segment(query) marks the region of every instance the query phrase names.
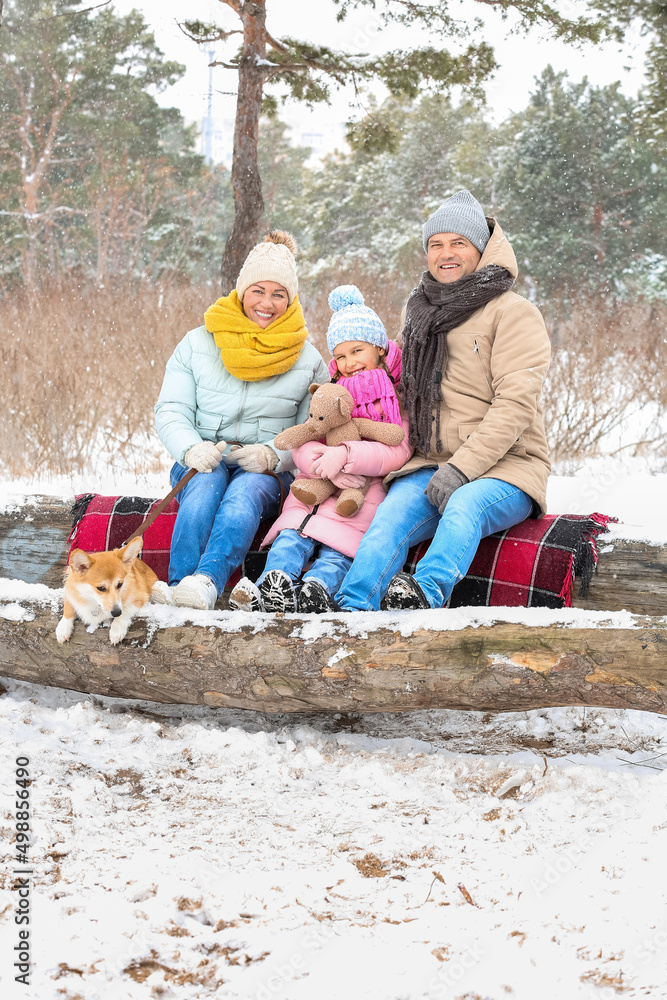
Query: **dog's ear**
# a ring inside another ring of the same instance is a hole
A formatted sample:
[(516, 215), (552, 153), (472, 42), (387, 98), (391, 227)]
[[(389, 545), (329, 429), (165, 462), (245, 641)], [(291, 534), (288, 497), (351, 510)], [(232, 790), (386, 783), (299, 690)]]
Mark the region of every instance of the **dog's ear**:
[(129, 542), (122, 551), (122, 555), (121, 557), (124, 564), (130, 564), (137, 558), (143, 547), (143, 537), (138, 537)]
[(320, 388), (320, 384), (316, 383), (314, 383), (309, 386), (309, 392), (311, 396)]
[(69, 564), (76, 573), (83, 574), (88, 570), (92, 564), (92, 560), (87, 553), (80, 549), (75, 549), (71, 554), (69, 560)]

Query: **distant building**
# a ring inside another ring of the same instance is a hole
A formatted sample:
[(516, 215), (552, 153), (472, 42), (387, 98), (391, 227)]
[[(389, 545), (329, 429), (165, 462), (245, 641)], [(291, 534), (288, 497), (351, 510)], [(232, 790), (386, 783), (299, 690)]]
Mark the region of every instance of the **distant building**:
[(204, 117), (199, 124), (199, 135), (197, 145), (197, 151), (206, 157), (208, 161), (214, 164), (223, 164), (230, 170), (232, 164), (234, 125), (234, 120), (230, 118)]

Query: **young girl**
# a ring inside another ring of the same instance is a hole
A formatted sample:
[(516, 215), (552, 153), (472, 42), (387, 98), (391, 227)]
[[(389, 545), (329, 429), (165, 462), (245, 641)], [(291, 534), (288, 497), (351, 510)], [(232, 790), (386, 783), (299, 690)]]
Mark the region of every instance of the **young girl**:
[[(412, 454), (406, 423), (402, 420), (394, 387), (400, 381), (401, 353), (397, 345), (388, 339), (384, 326), (375, 312), (364, 305), (363, 296), (355, 285), (337, 287), (329, 296), (329, 303), (334, 312), (327, 333), (327, 345), (333, 356), (328, 368), (333, 381), (339, 381), (353, 396), (355, 407), (352, 415), (402, 424), (405, 432), (403, 443), (393, 447), (370, 441), (349, 442), (333, 448), (317, 442), (309, 442), (293, 450), (292, 455), (301, 476), (331, 479), (339, 489), (362, 486), (364, 475), (373, 477), (361, 510), (352, 517), (343, 517), (335, 511), (336, 495), (313, 507), (305, 506), (290, 493), (281, 515), (272, 527), (262, 545), (273, 544), (268, 555), (265, 569), (255, 585), (245, 577), (234, 589), (229, 600), (230, 607), (237, 610), (263, 610), (269, 612), (322, 612), (336, 609), (333, 597), (350, 567), (360, 541), (385, 494), (381, 478), (401, 468)], [(304, 575), (304, 570), (314, 556), (313, 564)]]

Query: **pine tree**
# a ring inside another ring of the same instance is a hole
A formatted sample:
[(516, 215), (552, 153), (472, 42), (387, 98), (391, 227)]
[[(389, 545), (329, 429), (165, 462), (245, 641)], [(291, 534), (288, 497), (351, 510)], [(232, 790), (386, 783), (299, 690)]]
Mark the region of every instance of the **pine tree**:
[(175, 109), (161, 109), (152, 93), (176, 81), (184, 68), (164, 58), (138, 12), (119, 18), (110, 8), (77, 10), (78, 0), (6, 0), (0, 39), (0, 210), (4, 236), (2, 266), (7, 277), (20, 265), (24, 282), (33, 289), (38, 284), (40, 270), (47, 268), (53, 274), (82, 262), (91, 263), (99, 278), (121, 265), (129, 273), (168, 242), (166, 206), (194, 187), (203, 162), (192, 151), (194, 136)]
[(657, 280), (656, 255), (667, 256), (667, 236), (665, 232), (667, 169), (651, 148), (643, 131), (637, 101), (622, 95), (618, 84), (599, 88), (586, 81), (572, 83), (565, 73), (556, 73), (549, 67), (544, 72), (526, 110), (513, 118), (508, 129), (512, 140), (505, 146), (498, 184), (504, 207), (501, 219), (512, 239), (521, 268), (535, 284), (539, 299), (569, 299), (582, 292), (597, 292), (622, 297), (649, 287), (652, 273)]
[[(229, 40), (241, 35), (242, 45), (236, 55), (214, 63), (239, 74), (232, 175), (235, 211), (235, 223), (226, 245), (222, 263), (222, 283), (225, 290), (232, 286), (248, 251), (261, 235), (265, 213), (257, 151), (260, 117), (265, 97), (276, 107), (274, 89), (291, 98), (309, 103), (329, 100), (331, 86), (352, 83), (358, 89), (375, 80), (383, 81), (392, 96), (413, 99), (425, 88), (444, 91), (458, 84), (471, 93), (480, 93), (481, 85), (496, 67), (492, 49), (486, 42), (470, 40), (480, 34), (481, 20), (462, 21), (452, 0), (441, 0), (436, 4), (411, 0), (331, 0), (338, 19), (343, 21), (350, 12), (367, 6), (377, 12), (384, 23), (427, 28), (432, 45), (393, 51), (379, 56), (357, 55), (336, 51), (327, 46), (291, 38), (276, 38), (269, 30), (265, 20), (274, 0), (219, 0), (237, 15), (237, 26), (229, 31), (198, 21), (186, 21), (183, 28), (199, 44)], [(526, 29), (538, 23), (547, 24), (557, 36), (569, 40), (599, 40), (606, 28), (606, 19), (583, 16), (567, 19), (545, 0), (478, 0), (481, 14), (490, 7), (503, 18), (510, 12), (518, 14), (520, 27)], [(455, 55), (442, 46), (448, 38), (467, 44), (464, 51)], [(388, 142), (396, 141), (389, 129)]]

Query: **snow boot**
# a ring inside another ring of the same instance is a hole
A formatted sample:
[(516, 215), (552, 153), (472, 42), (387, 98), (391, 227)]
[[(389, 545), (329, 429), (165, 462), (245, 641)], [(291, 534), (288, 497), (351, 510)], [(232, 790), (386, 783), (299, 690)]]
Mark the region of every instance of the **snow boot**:
[(324, 586), (318, 581), (314, 579), (310, 579), (303, 582), (298, 598), (298, 610), (302, 613), (313, 613), (320, 614), (339, 610), (334, 600)]
[(250, 612), (260, 612), (264, 610), (261, 594), (259, 588), (250, 580), (244, 576), (236, 585), (233, 589), (229, 597), (229, 609)]
[(188, 607), (201, 610), (213, 610), (218, 598), (217, 588), (210, 578), (202, 574), (195, 574), (184, 577), (173, 589), (173, 599), (176, 606)]
[(428, 609), (430, 606), (419, 584), (408, 573), (399, 572), (390, 580), (385, 599), (385, 605), (388, 610), (411, 609)]
[(151, 599), (152, 603), (156, 604), (175, 605), (174, 592), (175, 588), (171, 587), (164, 581), (158, 580), (153, 586), (151, 593)]
[(292, 579), (284, 571), (276, 569), (267, 573), (259, 588), (264, 610), (269, 613), (284, 612), (293, 613), (297, 612), (297, 591)]

